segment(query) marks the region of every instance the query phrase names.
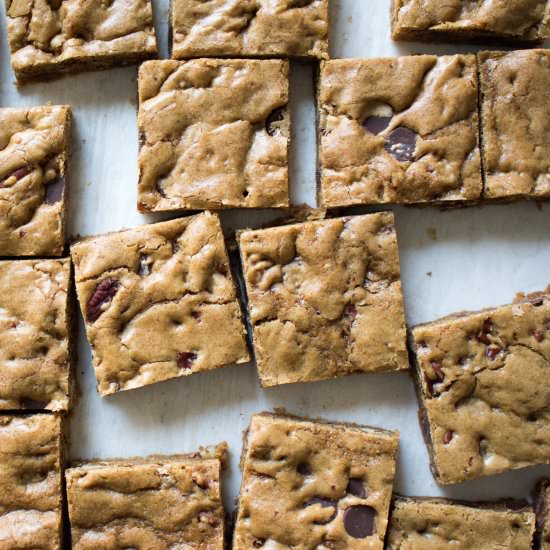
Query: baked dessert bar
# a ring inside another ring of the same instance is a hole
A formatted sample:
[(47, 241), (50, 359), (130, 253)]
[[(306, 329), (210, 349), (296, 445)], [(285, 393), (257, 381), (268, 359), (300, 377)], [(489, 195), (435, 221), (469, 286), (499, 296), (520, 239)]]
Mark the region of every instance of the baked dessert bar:
[(104, 395), (220, 367), (227, 364), (247, 362), (249, 358), (239, 304), (218, 216), (206, 212), (198, 215), (144, 226), (86, 239), (72, 246), (77, 291), (88, 338), (91, 345), (99, 392)]

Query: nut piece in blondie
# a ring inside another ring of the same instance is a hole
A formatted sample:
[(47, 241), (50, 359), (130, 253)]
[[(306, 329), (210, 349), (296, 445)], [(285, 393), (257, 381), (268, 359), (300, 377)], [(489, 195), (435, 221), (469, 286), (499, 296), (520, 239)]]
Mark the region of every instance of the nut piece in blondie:
[(283, 207), (288, 205), (288, 154), (290, 123), (288, 109), (289, 63), (281, 60), (244, 60), (197, 59), (185, 62), (168, 60), (146, 62), (139, 69), (139, 128), (140, 132), (138, 208), (143, 211), (163, 211), (189, 209), (244, 207)]
[(535, 526), (535, 516), (532, 509), (520, 502), (512, 504), (512, 509), (500, 503), (478, 505), (474, 503), (455, 503), (447, 499), (424, 498), (399, 498), (394, 502), (388, 536), (387, 550), (440, 550), (448, 548), (459, 550), (531, 550)]
[(550, 315), (550, 296), (542, 293), (519, 297), (514, 304), (474, 313), (463, 313), (413, 328), (411, 347), (416, 360), (416, 371), (421, 408), (420, 419), (429, 448), (435, 477), (440, 483), (450, 484), (534, 465), (550, 463)]
[(392, 0), (391, 17), (393, 40), (444, 41), (454, 40), (466, 41), (489, 39), (520, 43), (539, 42), (550, 37), (550, 3), (546, 0), (529, 0), (481, 1), (451, 0), (443, 2), (439, 0)]
[(62, 256), (65, 243), (65, 222), (67, 206), (67, 178), (71, 132), (71, 110), (69, 106), (48, 106), (29, 108), (0, 108), (0, 256)]
[(319, 548), (382, 550), (387, 528), (399, 441), (399, 433), (352, 425), (324, 423), (266, 414), (254, 415), (246, 439), (242, 462), (243, 474), (233, 546), (234, 550), (293, 548), (297, 550), (315, 550)]
[(122, 548), (159, 549), (224, 550), (224, 511), (220, 493), (220, 478), (222, 463), (219, 457), (197, 454), (193, 455), (155, 456), (142, 459), (126, 459), (89, 462), (67, 470), (66, 477), (73, 550), (107, 550)]
[(70, 259), (50, 260), (9, 260), (0, 262), (0, 410), (41, 409), (64, 411), (69, 410), (72, 385), (70, 344), (71, 332), (70, 280), (71, 272)]
[(249, 317), (253, 330), (255, 352), (261, 384), (265, 387), (281, 384), (329, 379), (353, 373), (408, 369), (405, 321), (400, 278), (399, 260), (393, 213), (385, 213), (308, 222), (265, 229), (243, 231), (238, 238), (248, 298)]
[(63, 73), (104, 68), (116, 65), (132, 63), (155, 56), (157, 52), (155, 33), (153, 23), (151, 0), (128, 0), (110, 3), (99, 0), (59, 0), (49, 2), (42, 0), (6, 0), (7, 30), (13, 69), (19, 82), (50, 77)]
[(550, 50), (536, 49), (510, 52), (481, 52), (479, 56), (482, 101), (481, 105), (482, 123), (482, 147), (485, 178), (485, 199), (503, 199), (526, 198), (531, 199), (550, 198)]
[(247, 362), (249, 358), (239, 304), (219, 219), (216, 215), (207, 212), (195, 216), (177, 219), (86, 239), (72, 246), (77, 291), (88, 338), (91, 345), (99, 392), (104, 395), (231, 364)]
[(472, 201), (480, 198), (482, 187), (479, 141), (477, 67), (475, 55), (457, 55), (447, 56), (420, 55), (378, 59), (346, 59), (327, 61), (321, 64), (318, 98), (320, 115), (319, 147), (320, 169), (319, 203), (326, 208), (362, 204), (397, 203), (442, 203)]
[(171, 0), (172, 57), (178, 59), (197, 57), (290, 57), (328, 59), (328, 34), (329, 0), (215, 0), (207, 3), (202, 0)]
[(47, 550), (62, 550), (62, 489), (63, 447), (62, 422), (60, 417), (50, 414), (36, 414), (29, 416), (14, 416), (0, 415), (0, 548), (7, 550), (34, 549)]

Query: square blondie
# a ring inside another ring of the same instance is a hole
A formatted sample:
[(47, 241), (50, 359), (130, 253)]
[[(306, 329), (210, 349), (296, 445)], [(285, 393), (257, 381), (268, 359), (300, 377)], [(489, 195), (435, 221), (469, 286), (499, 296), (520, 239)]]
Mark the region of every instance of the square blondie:
[(386, 212), (376, 214), (307, 222), (265, 229), (242, 231), (238, 238), (248, 298), (249, 318), (252, 326), (256, 358), (261, 384), (265, 387), (281, 384), (328, 379), (358, 372), (370, 372), (407, 369), (406, 333), (397, 244), (393, 214)]
[(458, 0), (443, 2), (439, 0), (392, 0), (391, 16), (392, 28), (392, 36), (394, 40), (445, 41), (454, 40), (467, 41), (488, 39), (521, 43), (538, 42), (550, 37), (550, 4), (545, 0), (507, 0), (500, 2), (486, 2)]
[(488, 199), (545, 199), (550, 198), (550, 51), (541, 49), (507, 52), (480, 52), (479, 57), (481, 94), (482, 146), (485, 181), (484, 196)]
[(145, 62), (139, 69), (139, 112), (138, 123), (140, 132), (138, 206), (141, 211), (163, 211), (189, 209), (245, 207), (250, 208), (288, 206), (288, 153), (290, 126), (288, 110), (289, 62), (278, 60), (245, 60), (198, 59), (185, 62), (168, 60)]
[(56, 411), (68, 411), (71, 402), (73, 380), (71, 368), (72, 331), (71, 326), (72, 309), (71, 304), (71, 268), (69, 259), (41, 260), (14, 260), (0, 261), (0, 410), (45, 409)]
[(220, 222), (217, 215), (206, 212), (198, 215), (139, 227), (83, 240), (72, 247), (77, 292), (92, 352), (99, 393), (104, 395), (235, 363), (242, 363), (249, 360), (243, 323)]
[(157, 50), (152, 11), (151, 0), (128, 0), (118, 3), (113, 3), (91, 0), (76, 3), (69, 0), (59, 0), (53, 2), (26, 0), (6, 0), (7, 32), (13, 67), (18, 83), (82, 70), (90, 70), (131, 63), (156, 56)]
[(67, 211), (67, 182), (71, 135), (71, 110), (69, 106), (45, 106), (26, 108), (0, 108), (0, 256), (62, 256), (65, 243), (65, 222)]
[(29, 416), (16, 416), (0, 415), (0, 547), (7, 550), (24, 549), (62, 550), (63, 529), (62, 514), (63, 502), (62, 481), (64, 454), (62, 418), (51, 414), (36, 414)]
[(171, 14), (170, 21), (172, 40), (172, 57), (178, 59), (197, 57), (292, 57), (322, 59), (328, 58), (328, 34), (329, 0), (296, 1), (278, 0), (259, 0), (252, 2), (248, 0), (215, 0), (211, 3), (200, 0), (171, 0)]
[(451, 547), (457, 550), (500, 550), (504, 548), (511, 550), (531, 550), (536, 522), (532, 508), (521, 502), (513, 503), (512, 509), (501, 503), (486, 503), (482, 504), (459, 502), (438, 498), (404, 498), (400, 497), (395, 500), (392, 512), (388, 538), (387, 550), (437, 550)]
[(334, 548), (383, 550), (386, 532), (399, 443), (399, 433), (346, 424), (330, 423), (266, 414), (253, 415), (246, 439), (241, 463), (243, 474), (232, 550), (246, 550), (254, 548), (297, 548), (304, 550), (314, 550), (321, 547)]
[(220, 477), (226, 447), (221, 446), (217, 451), (205, 451), (189, 455), (159, 456), (140, 458), (95, 461), (81, 464), (66, 471), (67, 492), (73, 549), (82, 550), (121, 548), (135, 548), (154, 549), (183, 548), (191, 550), (224, 550), (224, 513), (220, 487)]
[(411, 349), (416, 361), (416, 372), (421, 409), (420, 414), (421, 423), (429, 449), (435, 478), (442, 484), (456, 483), (534, 465), (550, 463), (550, 413), (550, 295), (543, 293), (520, 296), (514, 304), (472, 313), (462, 313), (412, 329)]
[(323, 62), (318, 83), (320, 183), (318, 191), (320, 204), (325, 207), (339, 207), (363, 204), (407, 203), (452, 203), (478, 200), (481, 196), (482, 182), (479, 143), (477, 62), (474, 55), (455, 55), (449, 56), (418, 55), (379, 59), (342, 59)]

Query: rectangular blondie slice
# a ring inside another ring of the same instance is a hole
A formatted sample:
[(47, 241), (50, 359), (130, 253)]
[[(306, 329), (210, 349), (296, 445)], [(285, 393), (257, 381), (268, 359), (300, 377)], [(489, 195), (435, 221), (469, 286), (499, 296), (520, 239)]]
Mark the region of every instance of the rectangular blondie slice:
[(334, 548), (382, 550), (387, 527), (399, 440), (399, 433), (352, 425), (317, 422), (289, 417), (266, 414), (253, 415), (246, 439), (242, 459), (243, 475), (233, 545), (233, 550), (247, 550), (255, 548), (299, 548), (303, 550), (313, 550), (323, 547)]
[(421, 422), (430, 451), (434, 475), (441, 484), (455, 483), (511, 470), (550, 462), (550, 316), (550, 294), (540, 293), (520, 298), (514, 304), (473, 313), (463, 313), (417, 327), (412, 330), (411, 348), (416, 360), (416, 371), (421, 408)]
[(99, 392), (104, 395), (220, 367), (227, 364), (247, 362), (249, 358), (239, 304), (226, 250), (222, 229), (217, 215), (206, 212), (199, 215), (162, 222), (86, 239), (72, 246), (77, 291), (89, 341), (91, 345)]

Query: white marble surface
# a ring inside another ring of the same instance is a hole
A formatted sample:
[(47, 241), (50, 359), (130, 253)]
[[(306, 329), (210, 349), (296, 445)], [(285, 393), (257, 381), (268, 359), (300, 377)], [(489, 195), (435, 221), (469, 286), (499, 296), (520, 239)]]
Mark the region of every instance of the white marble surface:
[[(201, 445), (227, 440), (232, 452), (231, 469), (227, 477), (226, 500), (229, 505), (237, 494), (240, 477), (237, 465), (241, 446), (241, 435), (252, 413), (281, 406), (295, 413), (363, 423), (401, 430), (401, 452), (396, 490), (407, 495), (448, 495), (467, 499), (528, 495), (537, 476), (550, 474), (550, 466), (511, 473), (442, 490), (435, 484), (428, 467), (428, 458), (417, 423), (417, 406), (411, 380), (407, 374), (363, 375), (333, 381), (260, 390), (253, 365), (233, 367), (116, 395), (102, 400), (97, 396), (89, 351), (80, 326), (78, 375), (82, 395), (71, 422), (71, 458), (109, 457), (190, 451)], [(544, 289), (550, 282), (550, 205), (539, 207), (531, 203), (514, 204), (443, 212), (437, 209), (396, 209), (408, 322), (424, 322), (458, 310), (486, 307), (509, 302), (517, 291)], [(72, 175), (71, 233), (85, 235), (134, 226), (159, 217), (139, 215), (135, 210), (137, 173), (136, 68), (127, 68), (78, 75), (43, 84), (32, 84), (17, 91), (9, 66), (4, 24), (2, 20), (0, 48), (0, 106), (70, 103), (75, 113), (74, 160)], [(389, 0), (333, 0), (332, 53), (334, 57), (384, 56), (420, 52), (452, 53), (473, 48), (439, 45), (392, 44), (389, 35)], [(292, 70), (292, 108), (295, 128), (291, 170), (293, 201), (313, 204), (315, 173), (315, 136), (311, 66), (295, 64)], [(239, 212), (223, 213), (226, 224), (241, 227), (263, 221), (266, 215)], [(156, 17), (164, 55), (166, 51), (167, 0), (156, 1)]]

